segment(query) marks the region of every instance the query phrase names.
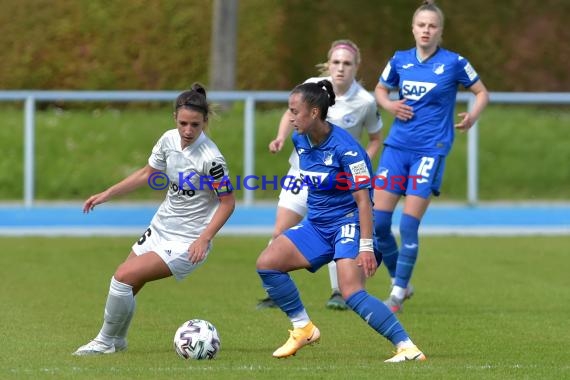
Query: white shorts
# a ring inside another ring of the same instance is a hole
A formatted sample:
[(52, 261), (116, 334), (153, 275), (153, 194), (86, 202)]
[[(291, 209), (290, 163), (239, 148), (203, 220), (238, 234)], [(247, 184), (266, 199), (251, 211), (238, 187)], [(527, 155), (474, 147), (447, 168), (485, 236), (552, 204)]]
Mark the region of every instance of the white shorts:
[(139, 256), (152, 251), (156, 253), (166, 263), (176, 280), (182, 280), (205, 262), (211, 249), (211, 242), (203, 260), (193, 265), (189, 259), (188, 247), (192, 244), (193, 240), (183, 242), (181, 241), (169, 241), (162, 238), (156, 229), (149, 227), (143, 234), (138, 241), (133, 244), (132, 251)]
[(293, 211), (303, 217), (307, 214), (307, 208), (308, 186), (301, 186), (300, 173), (298, 169), (290, 168), (286, 176), (287, 180), (283, 184), (279, 197), (278, 207), (283, 207)]

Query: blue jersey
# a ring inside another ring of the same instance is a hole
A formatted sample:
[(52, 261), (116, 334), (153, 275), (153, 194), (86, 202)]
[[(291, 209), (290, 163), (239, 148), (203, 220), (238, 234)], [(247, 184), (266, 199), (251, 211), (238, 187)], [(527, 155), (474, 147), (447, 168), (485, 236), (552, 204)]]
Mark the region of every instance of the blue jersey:
[(407, 99), (405, 103), (413, 108), (414, 115), (408, 122), (396, 118), (384, 144), (401, 149), (420, 153), (440, 155), (448, 155), (454, 139), (454, 111), (459, 83), (467, 88), (474, 84), (479, 79), (478, 75), (467, 60), (456, 53), (440, 48), (424, 62), (419, 61), (416, 54), (416, 47), (406, 51), (397, 51), (386, 66), (379, 79), (380, 83), (391, 89), (399, 89), (399, 97)]
[(317, 146), (312, 146), (307, 135), (300, 135), (295, 131), (292, 136), (294, 146), (299, 156), (300, 164), (300, 175), (304, 186), (308, 186), (308, 212), (307, 219), (317, 226), (333, 227), (340, 222), (347, 223), (346, 218), (351, 218), (358, 223), (358, 216), (357, 205), (353, 198), (352, 191), (360, 189), (369, 189), (370, 197), (372, 188), (370, 183), (372, 168), (368, 155), (364, 149), (348, 132), (330, 122), (331, 132), (324, 142)]

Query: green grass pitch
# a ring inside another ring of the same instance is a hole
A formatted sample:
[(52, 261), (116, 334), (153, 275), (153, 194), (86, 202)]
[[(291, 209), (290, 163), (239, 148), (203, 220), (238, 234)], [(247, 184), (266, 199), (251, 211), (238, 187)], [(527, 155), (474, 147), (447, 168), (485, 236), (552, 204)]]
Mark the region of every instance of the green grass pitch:
[[(130, 332), (128, 352), (98, 357), (73, 357), (71, 353), (94, 336), (99, 329), (110, 278), (115, 268), (126, 256), (134, 238), (0, 238), (4, 250), (0, 255), (1, 280), (0, 303), (0, 378), (101, 379), (173, 379), (177, 378), (212, 379), (463, 379), (553, 379), (570, 378), (568, 350), (570, 304), (569, 255), (570, 237), (422, 237), (418, 264), (413, 281), (417, 291), (399, 317), (413, 339), (427, 355), (429, 361), (421, 363), (386, 364), (382, 361), (391, 355), (392, 346), (373, 331), (354, 313), (327, 310), (323, 307), (330, 293), (326, 266), (314, 275), (302, 270), (293, 274), (309, 314), (322, 333), (321, 344), (303, 349), (293, 358), (278, 360), (271, 357), (273, 350), (285, 341), (290, 324), (279, 310), (255, 310), (256, 301), (264, 295), (255, 270), (255, 259), (267, 242), (267, 237), (222, 237), (217, 239), (207, 263), (181, 283), (169, 279), (147, 284), (137, 297), (137, 309)], [(220, 333), (222, 346), (217, 358), (211, 361), (184, 361), (172, 349), (172, 337), (179, 324), (190, 318), (204, 318), (214, 323)], [(382, 266), (368, 284), (368, 290), (382, 299), (388, 294), (388, 277)]]

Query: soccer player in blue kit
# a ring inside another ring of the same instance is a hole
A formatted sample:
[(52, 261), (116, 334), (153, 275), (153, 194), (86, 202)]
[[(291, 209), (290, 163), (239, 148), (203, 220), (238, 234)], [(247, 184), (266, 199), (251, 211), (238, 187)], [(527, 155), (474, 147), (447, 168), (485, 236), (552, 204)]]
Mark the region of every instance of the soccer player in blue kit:
[[(381, 147), (381, 130), (383, 126), (374, 97), (355, 79), (361, 62), (360, 48), (351, 40), (341, 39), (332, 42), (325, 63), (318, 65), (321, 69), (321, 76), (309, 78), (304, 82), (317, 82), (326, 78), (332, 83), (335, 94), (335, 105), (328, 110), (327, 120), (336, 125), (348, 131), (356, 140), (360, 140), (365, 131), (368, 138), (366, 149), (368, 156), (372, 159), (379, 151)], [(272, 239), (278, 236), (284, 231), (300, 222), (306, 216), (308, 191), (307, 187), (286, 185), (281, 188)], [(335, 261), (331, 261), (328, 265), (332, 293), (326, 304), (327, 308), (339, 310), (349, 309), (339, 291), (338, 280)], [(293, 129), (290, 124), (288, 110), (281, 117), (276, 138), (269, 143), (269, 150), (273, 153), (278, 153), (283, 147), (286, 140)], [(289, 158), (290, 167), (286, 178), (296, 179), (293, 185), (299, 181), (299, 160), (297, 152), (293, 150)], [(271, 298), (267, 297), (258, 303), (258, 308), (277, 307)]]
[(326, 121), (328, 108), (335, 103), (335, 95), (331, 82), (323, 80), (316, 83), (306, 82), (294, 88), (289, 97), (289, 108), (290, 120), (295, 130), (292, 137), (294, 146), (299, 156), (300, 175), (304, 185), (308, 186), (308, 214), (305, 219), (274, 239), (258, 258), (256, 266), (264, 288), (280, 309), (287, 314), (293, 325), (289, 339), (273, 353), (274, 357), (281, 358), (293, 355), (303, 346), (314, 343), (320, 339), (320, 331), (311, 321), (302, 302), (297, 288), (288, 272), (303, 268), (313, 272), (332, 260), (336, 261), (340, 290), (348, 306), (353, 310), (376, 331), (391, 341), (396, 347), (396, 354), (385, 362), (400, 362), (408, 360), (426, 360), (425, 356), (414, 344), (396, 317), (383, 302), (367, 293), (364, 287), (366, 279), (374, 274), (381, 257), (376, 257), (373, 248), (373, 231), (371, 193), (371, 179), (372, 167), (366, 151), (347, 131)]
[[(377, 170), (375, 178), (380, 178), (374, 185), (374, 216), (376, 248), (380, 250), (384, 262), (392, 279), (392, 288), (390, 296), (385, 302), (393, 312), (401, 311), (403, 301), (409, 297), (410, 287), (409, 282), (417, 259), (419, 246), (418, 233), (420, 222), (429, 205), (432, 194), (438, 197), (446, 159), (454, 140), (454, 128), (466, 132), (476, 121), (488, 102), (487, 90), (468, 60), (458, 54), (440, 47), (444, 21), (443, 12), (431, 1), (425, 1), (413, 14), (412, 29), (416, 44), (415, 48), (396, 52), (384, 69), (375, 90), (375, 96), (379, 105), (395, 116), (390, 132), (384, 143), (384, 147)], [(454, 109), (459, 84), (475, 94), (475, 102), (470, 111), (459, 113), (459, 121), (454, 125)], [(391, 231), (393, 211), (402, 195), (406, 196), (400, 224), (400, 250)], [(389, 98), (389, 91), (399, 89), (399, 100), (393, 101)]]

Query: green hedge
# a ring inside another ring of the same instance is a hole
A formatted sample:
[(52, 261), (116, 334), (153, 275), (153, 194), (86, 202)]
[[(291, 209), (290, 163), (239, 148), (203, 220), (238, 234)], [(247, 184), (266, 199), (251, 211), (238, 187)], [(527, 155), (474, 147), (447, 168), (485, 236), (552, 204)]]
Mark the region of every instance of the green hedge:
[[(2, 56), (0, 67), (0, 82), (4, 89), (126, 89), (149, 90), (180, 89), (197, 80), (208, 85), (212, 2), (207, 0), (83, 1), (22, 0), (3, 3), (0, 15)], [(322, 61), (332, 40), (340, 38), (351, 38), (361, 46), (363, 61), (360, 74), (368, 88), (373, 87), (384, 64), (394, 51), (412, 46), (411, 15), (420, 2), (416, 0), (353, 0), (349, 1), (263, 0), (240, 0), (236, 88), (250, 90), (271, 89), (286, 90), (316, 72), (314, 65)], [(467, 1), (439, 0), (439, 4), (446, 15), (444, 46), (461, 53), (472, 62), (492, 91), (568, 91), (570, 87), (568, 66), (570, 30), (565, 26), (570, 9), (570, 0), (510, 0), (499, 2), (492, 0)]]

